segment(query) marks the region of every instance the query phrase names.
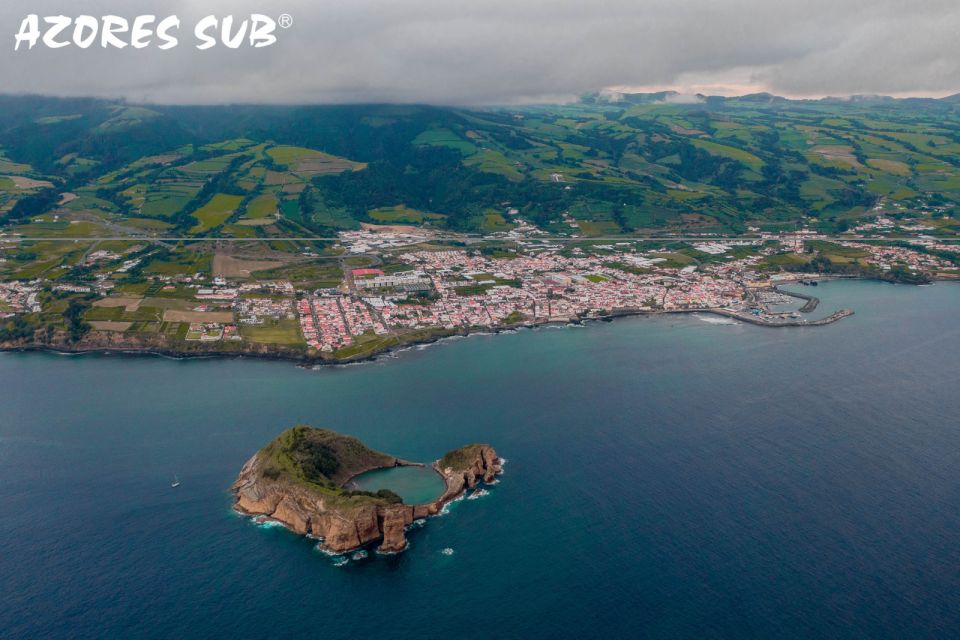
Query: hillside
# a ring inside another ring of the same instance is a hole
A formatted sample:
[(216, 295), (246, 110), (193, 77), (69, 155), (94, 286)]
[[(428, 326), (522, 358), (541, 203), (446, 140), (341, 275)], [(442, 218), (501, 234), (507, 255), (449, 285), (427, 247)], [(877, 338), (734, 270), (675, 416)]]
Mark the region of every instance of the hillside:
[(354, 437), (343, 435), (330, 430), (299, 425), (284, 431), (258, 454), (261, 459), (260, 471), (265, 477), (278, 482), (287, 481), (305, 485), (332, 495), (349, 495), (357, 492), (345, 492), (342, 486), (351, 478), (369, 470), (400, 465), (405, 463), (394, 457), (373, 450)]
[(767, 230), (792, 229), (806, 223), (829, 233), (844, 230), (879, 207), (893, 214), (928, 215), (945, 234), (957, 233), (954, 205), (960, 198), (960, 105), (953, 99), (896, 100), (889, 98), (795, 101), (762, 94), (737, 98), (702, 97), (691, 104), (674, 104), (669, 94), (587, 96), (578, 104), (474, 110), (417, 106), (243, 107), (139, 107), (94, 100), (5, 97), (0, 102), (0, 213), (20, 230), (56, 234), (64, 229), (23, 227), (39, 214), (58, 209), (81, 218), (91, 236), (107, 230), (209, 237), (276, 237), (326, 234), (365, 223), (427, 225), (443, 229), (490, 233), (511, 229), (521, 219), (550, 232), (601, 236), (674, 229), (702, 232), (744, 232), (751, 225)]

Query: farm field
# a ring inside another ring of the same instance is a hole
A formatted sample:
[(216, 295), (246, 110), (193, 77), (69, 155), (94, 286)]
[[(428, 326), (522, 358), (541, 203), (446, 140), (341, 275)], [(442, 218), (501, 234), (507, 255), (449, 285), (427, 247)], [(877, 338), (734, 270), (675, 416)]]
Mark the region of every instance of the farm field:
[(239, 258), (220, 253), (214, 256), (212, 269), (215, 276), (216, 275), (232, 278), (246, 278), (251, 276), (255, 272), (268, 270), (282, 267), (285, 263), (274, 260), (255, 260)]
[(252, 342), (270, 344), (293, 345), (305, 344), (297, 321), (282, 319), (261, 325), (242, 325), (240, 331), (243, 338)]
[(423, 224), (427, 222), (434, 222), (443, 220), (445, 216), (439, 214), (420, 211), (408, 208), (404, 204), (391, 207), (384, 207), (372, 210), (368, 212), (369, 217), (376, 222), (390, 224), (396, 223), (409, 224)]
[[(95, 106), (78, 115), (78, 107), (43, 98), (43, 115), (25, 125), (26, 136), (0, 138), (0, 218), (21, 233), (54, 237), (136, 233), (260, 239), (332, 234), (367, 224), (423, 226), (466, 233), (503, 234), (524, 223), (548, 233), (588, 237), (675, 232), (715, 233), (774, 232), (807, 228), (829, 234), (842, 232), (879, 216), (921, 219), (934, 235), (953, 236), (960, 230), (956, 212), (960, 196), (960, 100), (914, 100), (800, 101), (761, 96), (709, 98), (690, 104), (669, 104), (661, 94), (626, 94), (613, 101), (598, 95), (584, 95), (579, 103), (471, 110), (458, 108), (362, 106), (237, 111), (232, 108)], [(44, 138), (59, 127), (90, 121), (67, 142)], [(77, 216), (69, 223), (29, 223), (54, 210)], [(72, 149), (92, 148), (94, 140), (120, 155)]]
[(218, 312), (214, 311), (201, 312), (195, 311), (184, 311), (169, 309), (164, 311), (162, 319), (166, 322), (209, 323), (229, 323), (233, 321), (233, 313), (229, 311), (222, 311)]
[(208, 203), (196, 211), (193, 215), (198, 221), (198, 224), (191, 229), (191, 233), (201, 233), (218, 226), (224, 223), (234, 212), (242, 200), (242, 196), (238, 196), (222, 194), (216, 194)]

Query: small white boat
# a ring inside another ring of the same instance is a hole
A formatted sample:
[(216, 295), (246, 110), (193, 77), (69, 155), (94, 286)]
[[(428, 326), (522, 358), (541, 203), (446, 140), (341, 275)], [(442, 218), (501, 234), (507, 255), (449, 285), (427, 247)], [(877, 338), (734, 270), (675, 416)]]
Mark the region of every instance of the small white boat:
[(169, 485), (173, 488), (179, 487), (181, 483), (180, 482), (177, 476), (175, 474), (173, 482)]

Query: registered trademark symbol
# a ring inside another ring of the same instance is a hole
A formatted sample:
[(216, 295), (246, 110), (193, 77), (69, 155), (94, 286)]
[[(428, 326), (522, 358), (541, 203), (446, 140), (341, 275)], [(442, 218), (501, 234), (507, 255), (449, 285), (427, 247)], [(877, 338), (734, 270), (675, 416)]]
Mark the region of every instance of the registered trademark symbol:
[(293, 23), (293, 19), (291, 15), (284, 13), (279, 16), (278, 23), (280, 27), (286, 29), (291, 27)]

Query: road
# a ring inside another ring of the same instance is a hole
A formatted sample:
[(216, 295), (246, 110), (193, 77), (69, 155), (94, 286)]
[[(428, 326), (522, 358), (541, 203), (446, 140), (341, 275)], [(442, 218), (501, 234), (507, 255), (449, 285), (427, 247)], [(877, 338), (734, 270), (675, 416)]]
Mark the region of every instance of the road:
[[(339, 241), (339, 237), (317, 236), (296, 236), (255, 238), (150, 236), (138, 235), (119, 236), (69, 237), (23, 236), (0, 236), (0, 241), (20, 242), (35, 241), (90, 242), (117, 241), (181, 242), (226, 242), (239, 243), (285, 241), (300, 241), (304, 242), (323, 241)], [(694, 236), (670, 235), (582, 237), (553, 236), (542, 236), (524, 238), (529, 241), (539, 240), (564, 243), (593, 242), (622, 242), (645, 241), (670, 242), (718, 242), (740, 240), (762, 240), (759, 236)], [(416, 244), (423, 241), (453, 241), (471, 243), (512, 240), (503, 238), (459, 235), (455, 236), (437, 236), (426, 237), (410, 244)], [(917, 236), (893, 236), (862, 238), (852, 238), (848, 236), (822, 236), (815, 239), (831, 241), (915, 240)], [(942, 238), (949, 241), (955, 238)]]

